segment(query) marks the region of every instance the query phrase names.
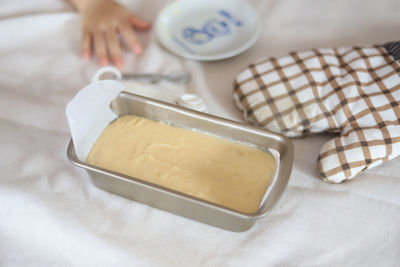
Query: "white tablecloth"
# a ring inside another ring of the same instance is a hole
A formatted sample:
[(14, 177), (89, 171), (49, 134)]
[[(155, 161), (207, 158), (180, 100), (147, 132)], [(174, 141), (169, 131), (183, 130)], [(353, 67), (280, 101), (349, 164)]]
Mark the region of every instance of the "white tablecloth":
[[(80, 34), (79, 17), (66, 2), (53, 0), (25, 1), (2, 0), (0, 8), (0, 266), (286, 266), (399, 266), (400, 259), (400, 159), (394, 160), (364, 173), (350, 182), (338, 185), (327, 184), (317, 178), (315, 163), (320, 147), (330, 137), (318, 136), (295, 140), (295, 162), (288, 188), (276, 208), (247, 232), (235, 233), (212, 227), (109, 194), (95, 187), (85, 172), (72, 166), (66, 158), (66, 147), (69, 140), (69, 132), (64, 112), (66, 103), (87, 83), (97, 68), (94, 58), (89, 63), (80, 59)], [(140, 34), (139, 38), (147, 47), (140, 58), (126, 52), (124, 72), (166, 72), (184, 68), (191, 72), (192, 78), (186, 89), (203, 97), (211, 112), (224, 117), (241, 120), (241, 116), (234, 106), (231, 97), (233, 77), (248, 64), (267, 56), (279, 56), (292, 50), (353, 44), (359, 45), (381, 43), (399, 38), (400, 4), (399, 0), (368, 1), (364, 0), (298, 0), (251, 0), (261, 17), (262, 34), (256, 45), (243, 54), (228, 60), (203, 63), (182, 59), (170, 54), (158, 45), (152, 32)], [(157, 13), (168, 1), (154, 0), (124, 1), (128, 7), (154, 22)]]

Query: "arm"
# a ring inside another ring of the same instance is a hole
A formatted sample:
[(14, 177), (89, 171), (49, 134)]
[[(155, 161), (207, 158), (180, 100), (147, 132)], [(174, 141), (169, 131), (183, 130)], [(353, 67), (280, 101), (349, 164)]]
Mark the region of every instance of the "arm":
[(107, 65), (111, 59), (113, 64), (119, 68), (122, 68), (123, 63), (121, 55), (121, 45), (117, 34), (120, 34), (124, 40), (136, 55), (142, 53), (142, 47), (136, 38), (134, 28), (140, 30), (146, 30), (150, 28), (151, 24), (137, 16), (123, 6), (111, 0), (69, 0), (79, 12), (81, 14), (82, 36), (82, 57), (86, 59), (90, 58), (92, 53), (92, 46), (94, 49), (94, 53), (98, 60), (101, 66)]

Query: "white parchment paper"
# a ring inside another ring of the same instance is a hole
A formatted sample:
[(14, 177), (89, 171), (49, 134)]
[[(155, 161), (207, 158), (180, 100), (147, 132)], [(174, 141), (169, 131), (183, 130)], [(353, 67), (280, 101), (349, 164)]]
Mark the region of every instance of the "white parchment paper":
[(123, 84), (112, 80), (104, 80), (89, 84), (78, 92), (74, 98), (67, 104), (66, 110), (66, 114), (77, 156), (81, 161), (85, 161), (87, 156), (96, 140), (108, 124), (118, 117), (111, 109), (110, 106), (111, 101), (116, 98), (125, 87)]

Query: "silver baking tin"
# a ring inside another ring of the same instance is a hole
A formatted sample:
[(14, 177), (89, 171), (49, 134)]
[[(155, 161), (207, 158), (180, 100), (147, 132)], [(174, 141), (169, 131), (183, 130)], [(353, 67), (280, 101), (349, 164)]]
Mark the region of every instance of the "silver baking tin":
[(125, 92), (121, 92), (119, 96), (110, 104), (114, 112), (120, 116), (130, 114), (168, 123), (175, 126), (188, 128), (232, 140), (256, 146), (265, 151), (276, 151), (275, 155), (278, 159), (277, 169), (273, 180), (267, 191), (259, 210), (253, 214), (246, 214), (233, 210), (166, 188), (128, 176), (91, 165), (81, 161), (77, 158), (72, 140), (70, 141), (67, 151), (68, 157), (72, 164), (86, 170), (96, 186), (104, 190), (138, 202), (201, 222), (228, 230), (238, 232), (246, 231), (252, 227), (256, 221), (266, 216), (277, 203), (284, 191), (289, 179), (293, 162), (293, 146), (291, 141), (285, 136), (211, 115), (190, 110), (144, 97)]

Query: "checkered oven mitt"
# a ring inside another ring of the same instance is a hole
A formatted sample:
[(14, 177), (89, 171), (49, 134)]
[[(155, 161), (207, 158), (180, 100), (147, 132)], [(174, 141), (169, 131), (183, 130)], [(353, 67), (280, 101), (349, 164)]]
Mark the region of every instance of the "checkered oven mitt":
[(303, 136), (312, 133), (328, 132), (339, 134), (322, 146), (317, 162), (317, 168), (321, 177), (327, 182), (338, 183), (352, 178), (361, 172), (400, 155), (400, 65), (398, 61), (400, 54), (400, 41), (381, 46), (365, 47), (341, 47), (333, 49), (314, 49), (301, 52), (294, 52), (279, 58), (270, 58), (256, 64), (252, 64), (238, 75), (234, 83), (234, 97), (236, 104), (243, 112), (245, 119), (255, 125), (280, 132), (290, 137)]

